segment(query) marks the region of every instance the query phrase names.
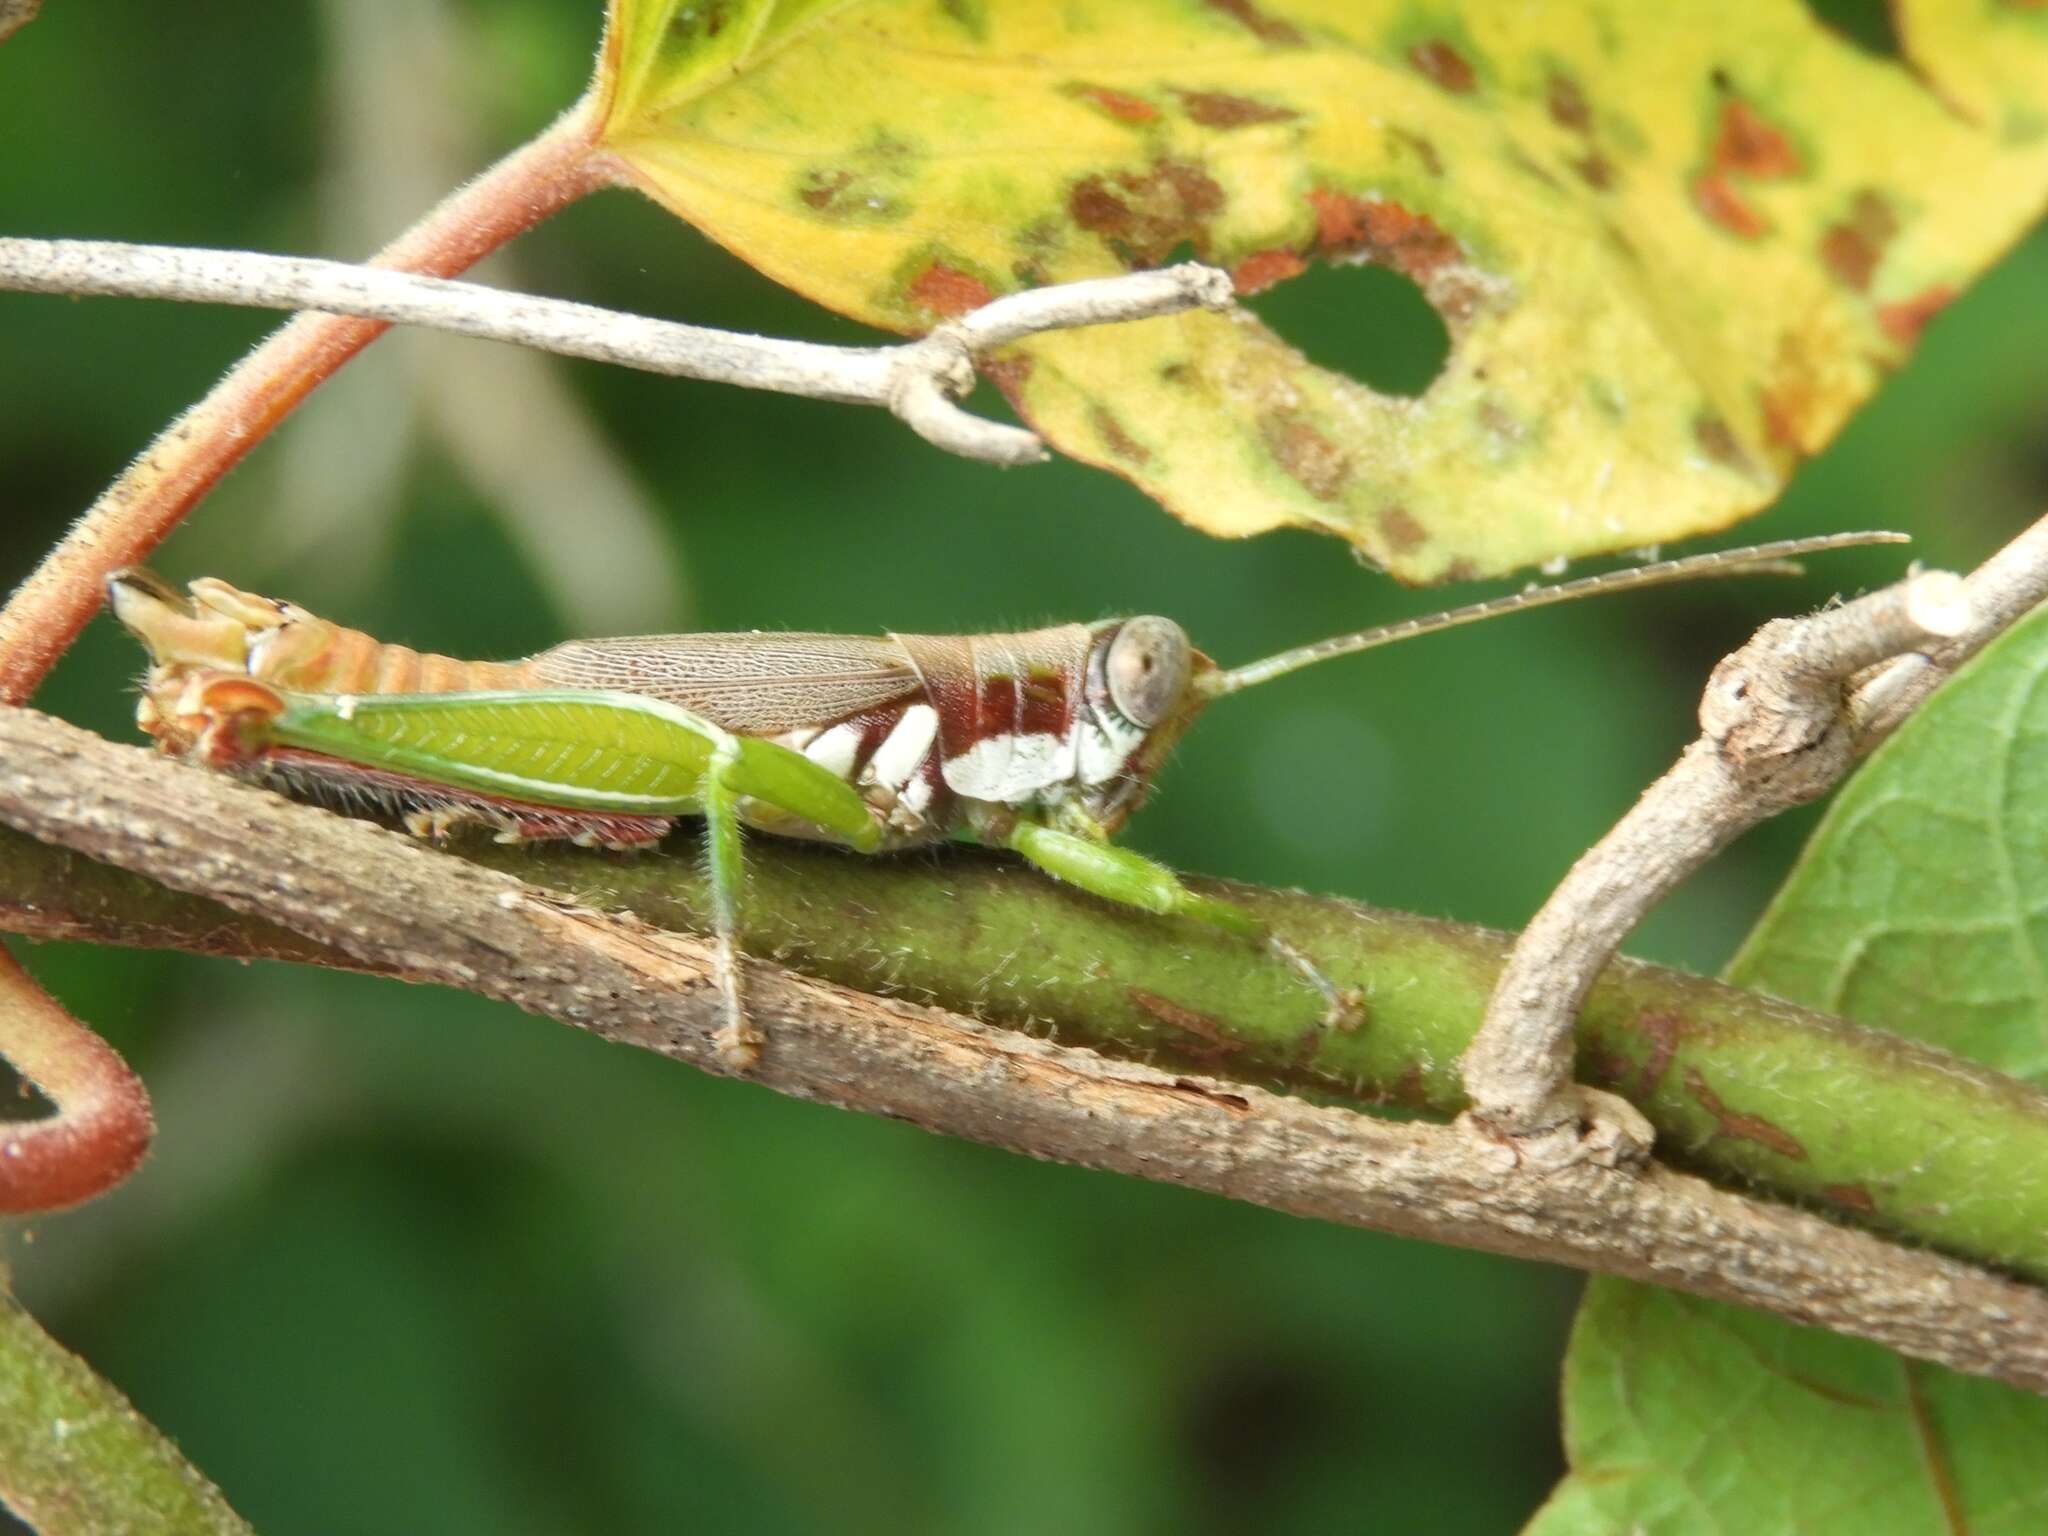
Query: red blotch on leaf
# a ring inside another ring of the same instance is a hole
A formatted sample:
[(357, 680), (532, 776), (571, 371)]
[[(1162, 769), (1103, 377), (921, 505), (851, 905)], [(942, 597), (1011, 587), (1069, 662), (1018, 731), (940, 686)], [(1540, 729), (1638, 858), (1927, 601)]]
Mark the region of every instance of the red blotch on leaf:
[(1078, 83), (1067, 88), (1068, 94), (1093, 106), (1120, 122), (1139, 123), (1151, 121), (1159, 115), (1157, 108), (1142, 98), (1103, 86)]
[(1804, 168), (1801, 159), (1788, 138), (1741, 99), (1725, 100), (1720, 113), (1719, 128), (1711, 153), (1712, 164), (1720, 172), (1758, 179), (1775, 179), (1796, 175)]
[(1420, 282), (1441, 267), (1459, 258), (1458, 242), (1432, 220), (1389, 201), (1357, 197), (1326, 188), (1314, 188), (1307, 196), (1316, 217), (1318, 245), (1329, 254), (1360, 255), (1397, 269)]
[(1956, 290), (1944, 284), (1935, 284), (1909, 299), (1881, 307), (1876, 312), (1877, 323), (1887, 336), (1904, 346), (1914, 345), (1935, 315), (1956, 297)]
[(968, 312), (989, 302), (994, 296), (990, 289), (976, 277), (939, 262), (933, 262), (910, 283), (905, 293), (910, 302), (941, 316), (953, 316)]
[(1253, 253), (1240, 261), (1231, 274), (1235, 291), (1241, 295), (1256, 294), (1279, 282), (1298, 275), (1306, 269), (1306, 263), (1297, 253), (1284, 248), (1276, 248)]
[(1804, 395), (1789, 387), (1763, 390), (1759, 396), (1759, 406), (1766, 435), (1771, 442), (1790, 449), (1800, 449), (1804, 444), (1804, 423), (1808, 401)]
[(1769, 222), (1745, 201), (1721, 172), (1706, 172), (1695, 178), (1692, 189), (1695, 204), (1706, 217), (1731, 233), (1743, 239), (1758, 239), (1769, 231)]

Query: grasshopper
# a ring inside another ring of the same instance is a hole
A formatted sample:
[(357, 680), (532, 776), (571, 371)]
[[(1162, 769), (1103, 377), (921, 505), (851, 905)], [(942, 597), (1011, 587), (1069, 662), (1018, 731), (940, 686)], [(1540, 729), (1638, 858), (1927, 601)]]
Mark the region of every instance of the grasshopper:
[(1044, 872), (1111, 902), (1200, 923), (1267, 946), (1293, 963), (1338, 1018), (1349, 1001), (1296, 950), (1238, 906), (1191, 890), (1168, 868), (1109, 842), (1144, 799), (1169, 750), (1208, 702), (1324, 660), (1511, 612), (1703, 576), (1779, 569), (1799, 555), (1904, 536), (1848, 534), (1768, 544), (1593, 576), (1318, 641), (1231, 669), (1217, 665), (1170, 618), (1146, 616), (977, 636), (712, 633), (570, 641), (517, 662), (462, 661), (391, 645), (209, 577), (178, 589), (138, 567), (108, 577), (109, 606), (150, 653), (137, 720), (163, 751), (318, 802), (398, 816), (413, 835), (437, 840), (464, 826), (482, 826), (507, 843), (554, 839), (624, 851), (657, 844), (681, 815), (705, 819), (722, 1024), (715, 1045), (736, 1071), (752, 1067), (763, 1041), (741, 1007), (737, 942), (742, 827), (875, 853), (958, 840), (1013, 851)]

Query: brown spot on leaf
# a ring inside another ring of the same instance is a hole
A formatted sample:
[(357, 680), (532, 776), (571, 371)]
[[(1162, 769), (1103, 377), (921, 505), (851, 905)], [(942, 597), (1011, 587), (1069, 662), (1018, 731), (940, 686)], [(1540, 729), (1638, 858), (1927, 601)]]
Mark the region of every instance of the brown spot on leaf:
[(980, 374), (994, 384), (1013, 407), (1019, 407), (1024, 389), (1033, 370), (1034, 360), (1025, 354), (1006, 358), (986, 358), (979, 360), (977, 367)]
[(831, 172), (815, 171), (808, 173), (798, 191), (799, 199), (814, 210), (829, 211), (855, 179), (851, 171), (840, 170)]
[(1300, 116), (1293, 110), (1222, 92), (1185, 91), (1176, 89), (1174, 93), (1180, 100), (1184, 111), (1191, 120), (1201, 126), (1224, 130), (1293, 120)]
[(1376, 515), (1376, 522), (1389, 547), (1397, 553), (1410, 553), (1428, 543), (1428, 532), (1403, 505), (1391, 504), (1379, 510)]
[(1742, 199), (1723, 173), (1706, 171), (1695, 178), (1692, 188), (1695, 204), (1708, 219), (1742, 239), (1757, 239), (1769, 231), (1768, 221)]
[(1076, 184), (1069, 196), (1068, 207), (1070, 216), (1080, 228), (1107, 237), (1119, 237), (1131, 227), (1135, 219), (1130, 208), (1123, 200), (1111, 192), (1101, 177), (1089, 177)]
[(1387, 130), (1389, 140), (1412, 153), (1428, 174), (1435, 178), (1444, 175), (1444, 163), (1434, 143), (1423, 135), (1404, 128), (1391, 127)]
[(1518, 146), (1508, 145), (1504, 152), (1506, 160), (1516, 171), (1554, 190), (1563, 190), (1563, 183), (1544, 166), (1531, 157)]
[(1098, 404), (1091, 407), (1091, 419), (1098, 434), (1109, 449), (1118, 457), (1132, 463), (1142, 465), (1151, 459), (1150, 451), (1130, 436), (1115, 415), (1105, 407)]
[(1886, 247), (1897, 230), (1897, 221), (1888, 202), (1876, 192), (1868, 188), (1858, 192), (1847, 219), (1830, 226), (1821, 237), (1818, 249), (1822, 261), (1841, 284), (1859, 292), (1867, 291)]
[(1688, 1068), (1685, 1075), (1686, 1089), (1718, 1123), (1717, 1136), (1752, 1142), (1776, 1154), (1795, 1160), (1806, 1160), (1807, 1154), (1802, 1144), (1788, 1133), (1762, 1117), (1740, 1113), (1730, 1109), (1711, 1088), (1696, 1068)]
[(1208, 1061), (1225, 1058), (1247, 1048), (1248, 1042), (1231, 1037), (1222, 1022), (1212, 1016), (1186, 1007), (1154, 992), (1135, 986), (1128, 986), (1125, 994), (1133, 1004), (1168, 1027), (1182, 1034), (1192, 1036), (1202, 1044), (1177, 1044), (1176, 1049), (1197, 1060)]
[(1526, 424), (1518, 418), (1496, 398), (1488, 397), (1477, 408), (1476, 417), (1481, 427), (1503, 449), (1512, 447), (1522, 441), (1527, 432)]
[(1722, 103), (1718, 131), (1709, 156), (1716, 171), (1756, 179), (1777, 179), (1798, 175), (1804, 166), (1790, 140), (1747, 103), (1736, 97)]
[(1609, 191), (1614, 184), (1615, 176), (1612, 164), (1603, 154), (1596, 151), (1570, 162), (1571, 168), (1589, 186), (1599, 191)]
[(1867, 1188), (1859, 1184), (1830, 1184), (1822, 1187), (1820, 1194), (1826, 1199), (1840, 1207), (1862, 1214), (1873, 1214), (1877, 1209), (1877, 1201)]
[(1136, 124), (1151, 121), (1158, 116), (1158, 109), (1143, 98), (1107, 87), (1074, 81), (1062, 88), (1065, 94), (1089, 104), (1117, 121)]
[(1355, 196), (1318, 186), (1307, 195), (1316, 218), (1318, 244), (1328, 254), (1360, 256), (1403, 272), (1420, 283), (1445, 264), (1459, 259), (1458, 242), (1427, 216), (1411, 212), (1395, 202)]
[(1245, 27), (1264, 42), (1280, 46), (1299, 46), (1305, 41), (1299, 30), (1283, 20), (1266, 15), (1248, 0), (1204, 0), (1209, 7), (1224, 14)]
[(1068, 197), (1069, 213), (1078, 226), (1101, 237), (1128, 267), (1154, 266), (1185, 241), (1200, 255), (1206, 253), (1208, 242), (1207, 222), (1224, 206), (1225, 196), (1220, 185), (1197, 165), (1179, 159), (1161, 159), (1144, 175), (1126, 171), (1110, 179), (1094, 175), (1077, 183)]
[(936, 261), (927, 266), (907, 287), (906, 296), (910, 303), (943, 317), (963, 314), (989, 302), (994, 296), (985, 283), (965, 272)]
[(1877, 320), (1880, 327), (1890, 338), (1906, 347), (1915, 344), (1927, 325), (1956, 295), (1955, 289), (1943, 284), (1935, 284), (1909, 299), (1877, 309)]
[(1412, 65), (1441, 88), (1454, 94), (1469, 94), (1476, 88), (1476, 76), (1470, 63), (1449, 43), (1441, 39), (1431, 39), (1409, 48), (1407, 56)]
[(1553, 121), (1567, 130), (1583, 134), (1591, 130), (1591, 112), (1582, 91), (1575, 81), (1561, 72), (1553, 72), (1549, 78), (1547, 90), (1547, 108)]
[(1264, 443), (1280, 467), (1319, 500), (1334, 501), (1340, 496), (1350, 476), (1350, 458), (1333, 442), (1289, 410), (1271, 410), (1262, 415), (1259, 422)]
[(683, 46), (703, 38), (714, 38), (721, 33), (728, 20), (726, 0), (709, 0), (709, 3), (682, 8), (669, 20), (668, 29), (676, 45)]
[(1707, 457), (1727, 468), (1746, 475), (1755, 475), (1755, 467), (1723, 418), (1717, 415), (1701, 415), (1694, 420), (1693, 434), (1696, 442)]
[(1252, 253), (1239, 262), (1231, 274), (1235, 291), (1241, 295), (1256, 294), (1279, 282), (1298, 275), (1306, 269), (1306, 262), (1293, 251), (1282, 247)]

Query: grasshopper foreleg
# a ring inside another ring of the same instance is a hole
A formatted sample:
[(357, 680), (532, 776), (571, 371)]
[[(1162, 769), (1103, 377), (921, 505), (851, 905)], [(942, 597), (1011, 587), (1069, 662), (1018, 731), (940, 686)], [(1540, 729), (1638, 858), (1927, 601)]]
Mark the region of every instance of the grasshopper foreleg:
[(1042, 871), (1108, 901), (1162, 915), (1189, 918), (1257, 942), (1288, 963), (1324, 999), (1326, 1028), (1346, 1028), (1355, 1019), (1360, 999), (1330, 982), (1305, 954), (1240, 907), (1190, 890), (1172, 870), (1144, 856), (1097, 839), (1028, 821), (1019, 821), (1006, 832), (1001, 842)]

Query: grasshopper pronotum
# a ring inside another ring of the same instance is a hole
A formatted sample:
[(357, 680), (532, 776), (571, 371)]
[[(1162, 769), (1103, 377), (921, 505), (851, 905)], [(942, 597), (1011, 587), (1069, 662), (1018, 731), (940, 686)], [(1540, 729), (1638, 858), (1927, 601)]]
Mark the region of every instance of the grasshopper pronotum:
[(851, 637), (803, 633), (717, 633), (571, 641), (518, 662), (465, 662), (384, 644), (294, 607), (203, 578), (183, 593), (140, 568), (109, 576), (110, 606), (152, 655), (137, 719), (164, 751), (338, 806), (396, 812), (422, 838), (477, 824), (509, 842), (562, 838), (621, 850), (655, 844), (683, 814), (705, 818), (724, 1020), (717, 1045), (733, 1067), (751, 1066), (761, 1045), (740, 1004), (736, 944), (741, 826), (877, 852), (957, 839), (1015, 851), (1041, 870), (1109, 901), (1204, 923), (1276, 949), (1338, 1008), (1343, 999), (1299, 954), (1236, 906), (1188, 889), (1168, 868), (1108, 842), (1141, 802), (1172, 744), (1210, 701), (1322, 660), (1465, 623), (1594, 594), (1774, 567), (1803, 554), (1903, 536), (1851, 534), (1767, 544), (1596, 576), (1315, 642), (1235, 668), (1218, 667), (1169, 618), (1147, 616), (1000, 635)]

